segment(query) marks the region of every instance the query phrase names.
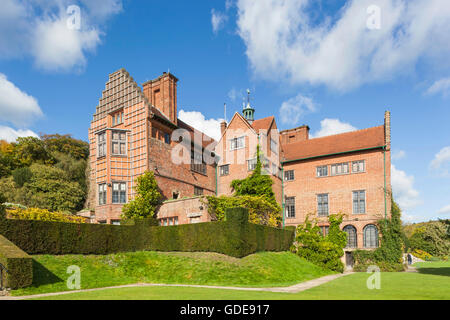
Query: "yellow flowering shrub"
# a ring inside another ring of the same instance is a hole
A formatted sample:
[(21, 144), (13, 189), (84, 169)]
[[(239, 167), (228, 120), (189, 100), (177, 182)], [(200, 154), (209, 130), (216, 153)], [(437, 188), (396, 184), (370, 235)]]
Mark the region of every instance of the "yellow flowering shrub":
[(25, 209), (21, 208), (7, 208), (7, 217), (11, 219), (26, 220), (36, 220), (57, 222), (80, 223), (86, 223), (85, 218), (77, 216), (67, 214), (60, 212), (52, 212), (46, 209), (34, 208), (29, 208)]
[(424, 251), (419, 249), (415, 249), (412, 253), (412, 255), (420, 259), (425, 260), (426, 260), (432, 257), (432, 255)]

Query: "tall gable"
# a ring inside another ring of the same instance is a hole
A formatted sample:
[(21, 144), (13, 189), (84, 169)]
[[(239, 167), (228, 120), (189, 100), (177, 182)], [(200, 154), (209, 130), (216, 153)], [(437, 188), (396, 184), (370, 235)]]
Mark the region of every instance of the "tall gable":
[(144, 101), (148, 104), (148, 102), (140, 88), (126, 70), (123, 68), (109, 75), (109, 80), (107, 81), (98, 105), (96, 108), (96, 112), (93, 117), (93, 121), (96, 121), (105, 117), (110, 113), (116, 110), (134, 105)]

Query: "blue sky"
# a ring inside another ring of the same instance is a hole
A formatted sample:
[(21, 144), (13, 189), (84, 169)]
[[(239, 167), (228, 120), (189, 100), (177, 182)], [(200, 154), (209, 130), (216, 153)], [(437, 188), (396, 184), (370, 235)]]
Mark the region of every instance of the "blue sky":
[[(381, 125), (385, 109), (392, 112), (393, 185), (395, 197), (402, 207), (405, 221), (421, 221), (439, 217), (450, 217), (450, 59), (450, 4), (444, 0), (360, 0), (356, 1), (260, 0), (145, 1), (117, 0), (92, 1), (84, 0), (61, 0), (39, 1), (3, 0), (0, 15), (0, 138), (12, 140), (19, 136), (43, 133), (68, 133), (79, 139), (87, 140), (88, 127), (109, 74), (122, 67), (127, 69), (139, 85), (169, 70), (180, 79), (178, 87), (178, 107), (180, 117), (213, 135), (218, 122), (224, 116), (223, 103), (227, 103), (227, 117), (241, 110), (246, 88), (251, 90), (257, 118), (274, 115), (281, 130), (308, 123), (314, 136), (323, 135)], [(73, 4), (80, 8), (80, 28), (76, 27), (77, 12), (67, 10)]]

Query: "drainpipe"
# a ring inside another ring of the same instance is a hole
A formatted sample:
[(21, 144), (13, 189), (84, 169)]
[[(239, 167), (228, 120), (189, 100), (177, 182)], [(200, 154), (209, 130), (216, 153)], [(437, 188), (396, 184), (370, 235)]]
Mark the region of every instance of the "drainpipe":
[(385, 213), (385, 221), (387, 221), (387, 200), (386, 198), (387, 194), (387, 190), (386, 173), (386, 146), (383, 146), (384, 165), (384, 195)]
[(218, 195), (218, 167), (216, 163), (215, 170), (215, 193), (217, 197)]
[(281, 169), (282, 171), (282, 178), (281, 176), (282, 184), (282, 217), (282, 224), (283, 230), (285, 227), (285, 209), (284, 192), (284, 168), (283, 165)]

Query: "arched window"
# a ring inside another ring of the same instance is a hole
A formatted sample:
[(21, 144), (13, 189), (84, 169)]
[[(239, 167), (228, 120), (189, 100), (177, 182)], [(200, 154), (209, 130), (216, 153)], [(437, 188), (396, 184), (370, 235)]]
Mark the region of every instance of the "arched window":
[(364, 229), (364, 247), (367, 248), (377, 248), (378, 246), (378, 231), (376, 226), (374, 225), (367, 225)]
[(356, 229), (355, 227), (351, 225), (348, 225), (343, 228), (343, 229), (347, 234), (347, 244), (346, 248), (357, 248), (357, 234)]

